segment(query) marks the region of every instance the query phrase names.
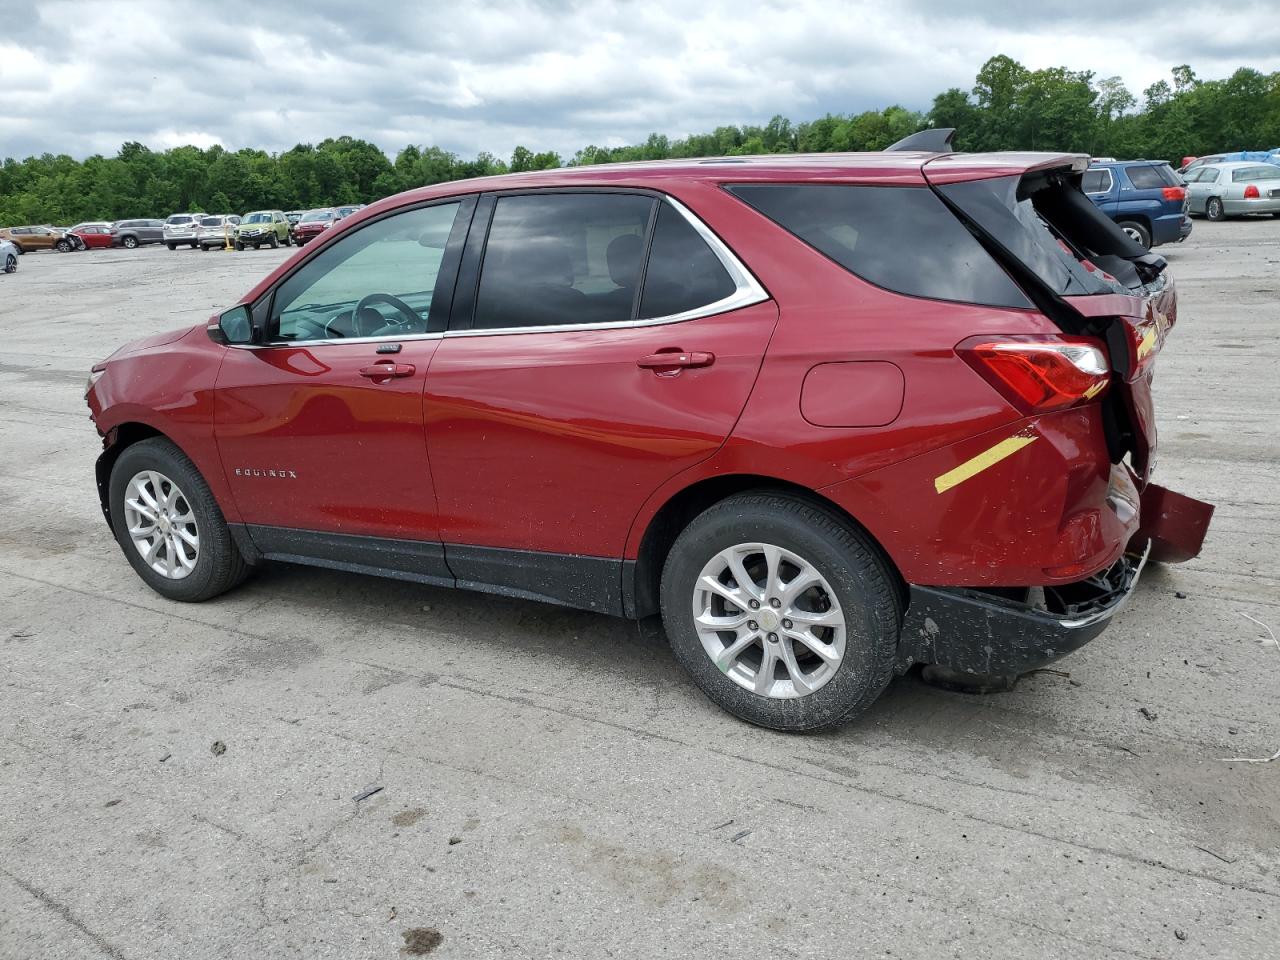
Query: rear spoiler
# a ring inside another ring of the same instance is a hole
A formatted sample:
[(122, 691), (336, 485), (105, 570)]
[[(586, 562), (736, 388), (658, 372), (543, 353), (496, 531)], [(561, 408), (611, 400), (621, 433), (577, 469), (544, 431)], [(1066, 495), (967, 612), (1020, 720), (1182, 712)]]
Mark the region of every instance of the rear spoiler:
[(956, 128), (929, 128), (918, 132), (898, 141), (886, 148), (883, 152), (914, 152), (949, 153), (953, 151), (952, 143), (956, 132)]

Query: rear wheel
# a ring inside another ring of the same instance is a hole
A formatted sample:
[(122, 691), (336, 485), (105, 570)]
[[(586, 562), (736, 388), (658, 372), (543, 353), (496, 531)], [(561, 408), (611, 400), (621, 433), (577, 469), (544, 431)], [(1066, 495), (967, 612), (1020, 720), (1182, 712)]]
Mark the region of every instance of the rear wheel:
[(1141, 245), (1146, 249), (1150, 249), (1151, 243), (1151, 238), (1150, 233), (1147, 228), (1138, 222), (1130, 221), (1122, 221), (1117, 224), (1129, 237)]
[(202, 476), (191, 462), (172, 442), (154, 437), (126, 448), (112, 468), (109, 493), (110, 511), (114, 533), (130, 564), (144, 581), (158, 593), (170, 599), (193, 603), (211, 598), (243, 582), (250, 569), (237, 548), (219, 508)]
[(899, 592), (884, 559), (860, 531), (827, 510), (788, 496), (761, 493), (736, 496), (716, 504), (693, 520), (677, 539), (664, 566), (661, 593), (662, 616), (673, 652), (701, 689), (722, 708), (750, 722), (780, 730), (804, 731), (839, 725), (866, 709), (883, 691), (892, 676), (901, 616)]
[(177, 244), (171, 242), (166, 244), (167, 248), (171, 251), (175, 251), (177, 247)]
[(285, 247), (291, 247), (291, 240), (290, 235), (286, 234), (282, 242)]
[(190, 244), (190, 248), (194, 250), (197, 246), (197, 242), (191, 242)]
[(1225, 219), (1225, 211), (1221, 199), (1214, 197), (1208, 200), (1206, 204), (1206, 216), (1209, 221), (1221, 221)]
[(123, 246), (128, 249), (135, 249), (139, 244), (138, 239), (133, 236), (126, 236), (121, 241)]
[(62, 253), (69, 252), (73, 249), (72, 243), (65, 239), (59, 239), (55, 244), (55, 248), (57, 251)]
[(18, 263), (16, 254), (10, 253), (6, 255), (3, 267), (4, 274), (13, 274), (17, 269)]

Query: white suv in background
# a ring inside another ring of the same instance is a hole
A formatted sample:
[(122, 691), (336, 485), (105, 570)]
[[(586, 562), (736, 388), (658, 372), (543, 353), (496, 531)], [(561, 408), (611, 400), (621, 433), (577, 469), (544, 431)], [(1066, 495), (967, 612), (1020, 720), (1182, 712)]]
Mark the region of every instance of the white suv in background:
[(198, 246), (197, 231), (197, 221), (206, 215), (200, 211), (196, 213), (179, 213), (169, 216), (166, 220), (163, 227), (163, 240), (170, 250), (175, 250), (179, 244), (189, 245), (193, 250)]

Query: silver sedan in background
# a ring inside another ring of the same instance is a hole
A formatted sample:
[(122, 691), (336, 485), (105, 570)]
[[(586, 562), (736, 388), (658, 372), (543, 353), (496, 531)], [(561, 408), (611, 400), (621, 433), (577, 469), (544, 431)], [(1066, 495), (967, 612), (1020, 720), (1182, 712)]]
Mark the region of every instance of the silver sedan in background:
[(1263, 162), (1239, 162), (1208, 163), (1188, 169), (1184, 175), (1188, 197), (1188, 213), (1201, 214), (1214, 221), (1237, 215), (1270, 213), (1274, 217), (1280, 217), (1280, 165)]

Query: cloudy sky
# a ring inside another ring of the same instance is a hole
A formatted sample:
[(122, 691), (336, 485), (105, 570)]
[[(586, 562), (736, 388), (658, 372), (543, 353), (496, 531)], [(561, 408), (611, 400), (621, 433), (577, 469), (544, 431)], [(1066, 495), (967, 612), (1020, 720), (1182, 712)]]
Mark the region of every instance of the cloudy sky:
[(778, 112), (795, 120), (897, 104), (925, 110), (934, 94), (950, 86), (969, 88), (982, 61), (1001, 51), (1032, 67), (1061, 65), (1121, 76), (1135, 94), (1185, 61), (1203, 78), (1225, 76), (1242, 64), (1268, 71), (1280, 70), (1280, 0), (1238, 0), (1213, 17), (1188, 16), (1186, 6), (1123, 5), (1143, 15), (1132, 27), (1102, 7), (1031, 2), (1016, 0), (926, 0), (760, 3), (710, 0), (434, 2), (361, 0), (154, 2), (0, 0), (0, 157), (37, 153), (112, 154), (128, 139), (159, 148), (188, 143), (277, 150), (346, 133), (371, 140), (392, 154), (406, 143), (436, 144), (469, 157), (484, 149), (505, 158), (517, 144), (568, 155), (585, 144), (633, 144), (654, 130), (675, 137), (729, 123), (762, 122)]

